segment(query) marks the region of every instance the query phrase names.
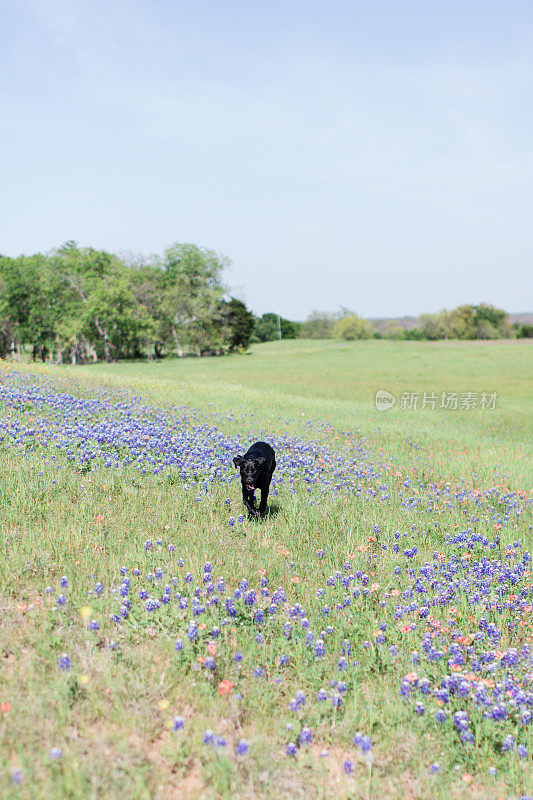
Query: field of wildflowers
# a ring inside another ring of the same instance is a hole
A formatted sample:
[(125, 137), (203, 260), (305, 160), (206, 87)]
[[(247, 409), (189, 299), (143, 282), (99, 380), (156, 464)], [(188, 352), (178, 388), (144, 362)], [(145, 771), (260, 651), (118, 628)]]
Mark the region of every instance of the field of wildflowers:
[[(199, 377), (177, 373), (172, 389), (137, 366), (136, 383), (104, 371), (0, 368), (1, 542), (0, 796), (8, 798), (158, 798), (525, 797), (532, 794), (533, 645), (531, 555), (533, 544), (526, 433), (514, 411), (528, 396), (517, 388), (507, 362), (501, 384), (502, 409), (473, 416), (383, 416), (360, 397), (348, 402), (311, 400), (307, 391), (274, 389), (265, 407), (251, 389), (240, 404), (229, 402), (239, 368), (245, 385), (249, 356), (234, 359), (231, 385), (213, 374), (195, 395), (189, 382)], [(259, 522), (245, 519), (232, 457), (260, 437), (274, 445), (277, 462), (267, 515)], [(427, 358), (439, 373), (438, 354), (426, 348)], [(506, 409), (506, 386), (514, 400)]]

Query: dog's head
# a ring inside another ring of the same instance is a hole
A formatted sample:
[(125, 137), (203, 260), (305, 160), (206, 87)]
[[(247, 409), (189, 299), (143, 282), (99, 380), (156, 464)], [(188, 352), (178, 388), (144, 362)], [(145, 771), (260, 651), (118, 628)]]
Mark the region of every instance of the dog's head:
[(256, 488), (261, 469), (265, 462), (264, 457), (259, 457), (252, 459), (246, 459), (242, 456), (236, 456), (233, 460), (235, 467), (240, 469), (241, 478), (243, 485), (250, 491)]

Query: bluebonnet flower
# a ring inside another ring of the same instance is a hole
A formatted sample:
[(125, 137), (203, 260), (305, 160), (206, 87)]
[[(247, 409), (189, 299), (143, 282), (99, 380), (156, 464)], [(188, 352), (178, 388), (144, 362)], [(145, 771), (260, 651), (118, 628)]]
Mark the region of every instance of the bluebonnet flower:
[(324, 657), (325, 653), (325, 645), (323, 639), (317, 639), (315, 643), (315, 649), (314, 647), (315, 654), (315, 658), (320, 658)]
[(294, 697), (289, 704), (289, 710), (293, 711), (297, 710), (305, 705), (306, 701), (304, 693), (300, 690), (296, 692)]
[(65, 671), (69, 671), (71, 668), (71, 661), (69, 656), (65, 653), (63, 653), (59, 660), (59, 669)]
[(309, 745), (312, 740), (312, 734), (310, 728), (306, 727), (303, 727), (299, 735), (299, 741), (300, 745)]
[(24, 778), (24, 774), (22, 768), (16, 768), (12, 770), (10, 775), (11, 781), (14, 785), (19, 785), (23, 782)]

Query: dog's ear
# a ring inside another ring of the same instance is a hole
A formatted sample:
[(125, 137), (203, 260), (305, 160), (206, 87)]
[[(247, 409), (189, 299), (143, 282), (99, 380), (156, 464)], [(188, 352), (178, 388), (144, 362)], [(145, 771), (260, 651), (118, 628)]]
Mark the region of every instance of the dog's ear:
[(236, 468), (240, 467), (240, 466), (243, 462), (243, 457), (241, 456), (237, 456), (233, 458), (233, 462)]

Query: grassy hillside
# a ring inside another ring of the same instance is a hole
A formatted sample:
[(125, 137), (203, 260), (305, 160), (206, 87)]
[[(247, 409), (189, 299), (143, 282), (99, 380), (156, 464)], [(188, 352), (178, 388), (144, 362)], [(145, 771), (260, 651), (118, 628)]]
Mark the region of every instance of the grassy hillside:
[[(0, 509), (1, 515), (0, 616), (0, 796), (8, 798), (327, 798), (453, 798), (520, 797), (531, 791), (532, 634), (530, 460), (532, 348), (529, 343), (342, 343), (297, 341), (258, 345), (248, 354), (225, 358), (56, 368), (0, 366)], [(274, 444), (278, 461), (267, 516), (258, 521), (245, 519), (232, 458), (259, 437)], [(401, 392), (497, 392), (495, 410), (400, 409)], [(396, 408), (380, 413), (373, 404), (378, 388), (397, 396)]]

